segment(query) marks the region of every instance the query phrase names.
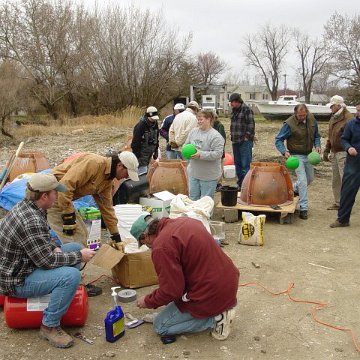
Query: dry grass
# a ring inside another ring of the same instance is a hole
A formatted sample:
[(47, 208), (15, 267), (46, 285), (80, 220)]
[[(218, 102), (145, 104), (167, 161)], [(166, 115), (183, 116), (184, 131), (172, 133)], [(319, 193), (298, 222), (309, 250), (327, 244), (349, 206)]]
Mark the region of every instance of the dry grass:
[(92, 116), (88, 115), (75, 118), (65, 118), (57, 121), (51, 120), (45, 120), (46, 126), (34, 124), (25, 125), (17, 128), (14, 135), (17, 137), (35, 137), (45, 135), (53, 135), (69, 133), (75, 130), (82, 129), (85, 131), (107, 127), (128, 128), (132, 128), (143, 114), (143, 109), (135, 107), (128, 107), (122, 112), (112, 115), (111, 114), (99, 116)]

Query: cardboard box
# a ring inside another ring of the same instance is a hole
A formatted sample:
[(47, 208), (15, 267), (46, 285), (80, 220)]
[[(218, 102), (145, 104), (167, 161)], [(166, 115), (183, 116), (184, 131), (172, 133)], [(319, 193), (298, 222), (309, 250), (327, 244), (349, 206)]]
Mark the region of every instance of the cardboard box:
[(152, 197), (140, 197), (139, 202), (139, 204), (144, 206), (151, 207), (152, 209), (152, 216), (155, 218), (169, 217), (170, 211), (170, 205), (171, 201), (175, 198), (175, 195), (167, 191), (161, 191), (163, 192), (154, 193)]
[(125, 254), (123, 251), (115, 249), (107, 244), (103, 244), (94, 257), (90, 262), (93, 264), (112, 271), (113, 278), (122, 286), (128, 288), (136, 288), (158, 284), (158, 279), (151, 257), (151, 252), (149, 251)]

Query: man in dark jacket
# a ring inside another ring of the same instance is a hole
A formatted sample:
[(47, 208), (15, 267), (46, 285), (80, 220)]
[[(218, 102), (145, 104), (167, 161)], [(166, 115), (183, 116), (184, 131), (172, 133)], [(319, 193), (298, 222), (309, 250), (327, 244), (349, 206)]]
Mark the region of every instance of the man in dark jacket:
[(356, 106), (356, 114), (355, 118), (348, 122), (345, 126), (343, 134), (341, 138), (341, 142), (347, 154), (344, 171), (341, 189), (340, 204), (338, 212), (337, 220), (329, 225), (332, 228), (349, 226), (350, 215), (358, 192), (360, 187), (360, 102)]
[(141, 308), (157, 308), (166, 304), (166, 308), (157, 315), (154, 321), (155, 331), (160, 335), (174, 335), (191, 332), (197, 332), (212, 329), (211, 335), (218, 340), (224, 340), (229, 336), (231, 324), (235, 316), (236, 297), (238, 288), (239, 271), (230, 259), (215, 242), (212, 236), (200, 221), (186, 217), (182, 217), (175, 219), (166, 218), (154, 220), (150, 217), (142, 216), (132, 225), (131, 233), (141, 244), (145, 244), (152, 249), (152, 259), (159, 278), (159, 288), (147, 295), (138, 299), (137, 305)]
[(330, 99), (330, 107), (332, 114), (329, 123), (328, 137), (323, 155), (323, 159), (326, 161), (331, 161), (332, 167), (332, 187), (334, 198), (334, 204), (327, 208), (329, 210), (339, 210), (341, 185), (345, 165), (346, 153), (340, 141), (345, 125), (350, 120), (355, 116), (347, 110), (344, 100), (341, 96), (335, 95)]
[(229, 99), (232, 109), (230, 130), (236, 173), (238, 179), (237, 183), (240, 188), (247, 172), (249, 171), (252, 160), (252, 151), (255, 132), (255, 125), (253, 112), (243, 101), (239, 93), (232, 93)]
[(159, 130), (157, 120), (159, 120), (158, 111), (156, 107), (150, 105), (147, 109), (144, 115), (135, 126), (133, 132), (133, 137), (131, 145), (132, 150), (138, 159), (139, 163), (139, 166), (148, 166), (151, 158), (156, 160), (158, 156), (159, 140)]
[[(297, 157), (299, 160), (299, 166), (295, 171), (297, 176), (297, 180), (294, 184), (294, 192), (299, 193), (300, 218), (304, 220), (308, 219), (308, 197), (307, 188), (314, 178), (314, 168), (309, 162), (307, 157), (314, 147), (317, 152), (321, 152), (320, 136), (317, 123), (313, 115), (309, 113), (305, 104), (300, 104), (295, 106), (293, 115), (285, 121), (275, 139), (275, 145), (278, 151), (286, 158), (293, 156)], [(285, 139), (287, 147), (284, 144)]]

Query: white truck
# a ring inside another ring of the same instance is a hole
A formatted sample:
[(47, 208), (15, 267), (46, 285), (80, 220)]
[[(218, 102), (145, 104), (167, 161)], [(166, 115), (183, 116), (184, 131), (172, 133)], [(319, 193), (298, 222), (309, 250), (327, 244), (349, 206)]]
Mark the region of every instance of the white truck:
[(216, 111), (217, 109), (217, 96), (215, 95), (202, 95), (202, 103), (201, 105), (203, 110), (211, 110)]

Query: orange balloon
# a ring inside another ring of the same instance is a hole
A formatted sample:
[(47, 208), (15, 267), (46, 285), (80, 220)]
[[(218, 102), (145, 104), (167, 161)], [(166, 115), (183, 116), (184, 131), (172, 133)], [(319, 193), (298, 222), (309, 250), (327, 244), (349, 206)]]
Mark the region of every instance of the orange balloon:
[(234, 160), (232, 155), (228, 153), (225, 153), (224, 164), (225, 165), (234, 165)]

